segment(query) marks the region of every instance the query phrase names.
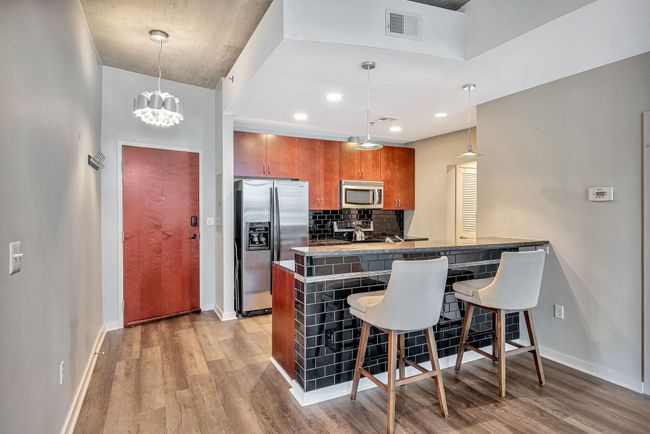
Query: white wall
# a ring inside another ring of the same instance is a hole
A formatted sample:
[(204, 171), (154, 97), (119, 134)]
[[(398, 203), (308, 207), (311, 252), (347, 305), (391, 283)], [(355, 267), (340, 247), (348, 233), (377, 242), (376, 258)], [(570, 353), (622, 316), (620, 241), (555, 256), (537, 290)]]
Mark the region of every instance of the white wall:
[(214, 305), (215, 283), (215, 226), (205, 226), (206, 217), (215, 215), (215, 128), (214, 91), (198, 87), (165, 80), (160, 84), (162, 89), (180, 98), (183, 103), (185, 119), (181, 124), (170, 128), (158, 128), (147, 125), (135, 118), (132, 112), (132, 99), (142, 91), (156, 88), (156, 78), (109, 67), (103, 67), (102, 149), (106, 156), (106, 167), (102, 172), (102, 278), (104, 309), (104, 320), (109, 328), (122, 327), (120, 304), (121, 294), (118, 269), (118, 249), (121, 243), (118, 213), (118, 157), (118, 142), (196, 149), (201, 151), (202, 179), (201, 265), (202, 283), (201, 306), (205, 309), (212, 309)]
[(216, 173), (221, 181), (220, 190), (217, 194), (219, 203), (217, 207), (216, 248), (215, 265), (216, 269), (215, 313), (223, 320), (229, 320), (237, 318), (234, 307), (234, 186), (234, 163), (233, 138), (234, 123), (233, 116), (222, 113), (225, 96), (223, 92), (216, 90), (215, 95), (216, 120), (215, 125), (215, 155)]
[(465, 35), (466, 47), (466, 58), (470, 59), (482, 53), (498, 46), (518, 36), (594, 1), (588, 0), (472, 0), (462, 8), (466, 17)]
[[(478, 138), (483, 156), (479, 164), (478, 232), (480, 236), (493, 235), (550, 239), (552, 252), (547, 258), (539, 306), (534, 313), (542, 354), (590, 371), (599, 376), (638, 390), (641, 382), (641, 225), (642, 113), (650, 109), (650, 53), (635, 57), (481, 105), (478, 109)], [(614, 202), (593, 203), (586, 200), (586, 191), (589, 186), (614, 186), (615, 196)], [(565, 305), (566, 320), (553, 319), (553, 304)]]
[[(52, 433), (60, 430), (92, 354), (93, 344), (102, 331), (100, 259), (100, 173), (87, 166), (87, 155), (99, 150), (102, 72), (78, 0), (44, 0), (25, 2), (3, 2), (0, 6), (0, 84), (3, 102), (0, 106), (0, 250), (0, 369), (0, 433)], [(14, 276), (7, 275), (8, 242), (21, 240), (24, 254), (22, 271)], [(59, 363), (64, 360), (64, 385), (59, 387)]]
[[(445, 240), (449, 238), (447, 228), (450, 224), (455, 227), (455, 209), (450, 210), (450, 206), (447, 202), (448, 196), (448, 182), (447, 168), (451, 165), (456, 165), (466, 161), (457, 159), (457, 155), (465, 151), (467, 144), (467, 130), (463, 130), (417, 141), (410, 144), (415, 150), (415, 196), (416, 210), (412, 212), (408, 211), (405, 214), (405, 225), (407, 236), (425, 236), (432, 240)], [(476, 151), (476, 129), (472, 128), (472, 142)]]

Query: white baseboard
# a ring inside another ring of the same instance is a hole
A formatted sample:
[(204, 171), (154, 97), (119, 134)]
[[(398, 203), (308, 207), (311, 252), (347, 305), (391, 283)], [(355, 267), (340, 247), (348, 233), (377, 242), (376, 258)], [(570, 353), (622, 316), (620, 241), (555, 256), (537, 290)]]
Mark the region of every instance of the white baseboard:
[(235, 311), (223, 312), (221, 308), (219, 306), (215, 306), (213, 310), (221, 321), (237, 320), (237, 316)]
[(91, 350), (82, 378), (76, 390), (72, 401), (60, 432), (62, 434), (73, 434), (76, 424), (88, 387), (95, 365), (97, 358), (97, 354), (100, 350), (106, 334), (106, 327), (102, 326), (99, 331)]
[(106, 331), (110, 331), (117, 330), (122, 328), (117, 320), (112, 322), (109, 322), (103, 325)]
[[(290, 393), (302, 407), (349, 395), (351, 390), (352, 381), (337, 384), (313, 391), (305, 392), (298, 383), (293, 380), (289, 380), (285, 371), (272, 359), (272, 363), (289, 382), (291, 386)], [(456, 354), (439, 359), (441, 370), (455, 366), (456, 358)], [(359, 384), (358, 391), (361, 391), (377, 387), (372, 381), (365, 377), (361, 377)], [(463, 364), (468, 363), (484, 357), (475, 352), (471, 351), (466, 351), (463, 357)], [(410, 366), (406, 366), (406, 376), (418, 374), (421, 372)], [(386, 372), (376, 375), (376, 378), (385, 383), (387, 382), (387, 373)], [(431, 364), (429, 361), (420, 364), (427, 369), (431, 369)], [(481, 347), (485, 351), (491, 354), (492, 346)], [(507, 350), (514, 349), (515, 347), (508, 345)]]
[(642, 380), (637, 382), (623, 377), (618, 373), (612, 370), (556, 351), (544, 346), (540, 345), (540, 355), (543, 357), (571, 368), (596, 377), (639, 393), (643, 393), (644, 387)]
[(276, 368), (287, 382), (290, 385), (292, 385), (292, 381), (293, 381), (286, 372), (276, 360), (273, 357), (269, 357), (271, 362)]

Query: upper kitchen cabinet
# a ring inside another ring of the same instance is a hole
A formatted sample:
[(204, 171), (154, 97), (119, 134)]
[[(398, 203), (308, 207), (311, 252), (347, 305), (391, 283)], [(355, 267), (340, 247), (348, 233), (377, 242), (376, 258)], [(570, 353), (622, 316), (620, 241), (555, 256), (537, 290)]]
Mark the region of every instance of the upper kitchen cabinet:
[(344, 142), (340, 144), (340, 164), (339, 168), (340, 172), (340, 178), (343, 180), (352, 180), (379, 181), (381, 177), (381, 158), (380, 151), (361, 151), (354, 148), (358, 145), (354, 143)]
[(266, 140), (266, 135), (257, 133), (244, 132), (234, 131), (234, 172), (235, 176), (247, 176), (262, 177), (266, 176), (267, 153)]
[(415, 150), (410, 148), (384, 146), (381, 150), (381, 179), (384, 183), (384, 209), (399, 210), (408, 210), (415, 209), (415, 175), (414, 171), (415, 159)]
[(234, 176), (285, 178), (298, 178), (298, 138), (266, 134), (234, 131)]
[(299, 139), (299, 179), (305, 181), (309, 181), (309, 210), (318, 210), (339, 209), (339, 142), (310, 139)]
[(267, 171), (266, 176), (276, 178), (299, 178), (299, 139), (295, 137), (291, 137), (268, 134), (266, 135), (267, 151)]

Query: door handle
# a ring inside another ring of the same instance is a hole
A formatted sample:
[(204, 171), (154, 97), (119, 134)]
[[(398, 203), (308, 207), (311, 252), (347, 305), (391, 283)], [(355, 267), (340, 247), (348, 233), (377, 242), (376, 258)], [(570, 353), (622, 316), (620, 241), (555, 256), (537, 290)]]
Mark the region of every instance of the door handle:
[(263, 165), (263, 174), (266, 175), (266, 165)]
[(198, 238), (198, 234), (194, 233), (190, 238), (191, 239), (196, 239)]
[(270, 175), (271, 173), (270, 169), (270, 165), (267, 165), (267, 174)]

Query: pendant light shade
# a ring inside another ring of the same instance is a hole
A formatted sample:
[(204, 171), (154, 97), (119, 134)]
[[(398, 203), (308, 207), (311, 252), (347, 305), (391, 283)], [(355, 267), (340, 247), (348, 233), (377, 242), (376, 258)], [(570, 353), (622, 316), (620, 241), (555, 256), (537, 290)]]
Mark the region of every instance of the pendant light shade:
[(153, 91), (147, 91), (143, 92), (134, 98), (133, 107), (133, 112), (136, 117), (145, 123), (156, 126), (167, 127), (179, 124), (183, 119), (183, 111), (180, 99), (166, 92), (162, 92), (160, 88), (161, 74), (161, 58), (163, 43), (167, 41), (168, 37), (167, 33), (160, 30), (153, 30), (149, 32), (151, 40), (160, 45), (158, 56), (158, 89)]
[(370, 125), (371, 127), (370, 118), (370, 70), (374, 69), (376, 66), (375, 62), (371, 61), (366, 61), (361, 64), (362, 69), (367, 70), (367, 117), (366, 121), (367, 125), (367, 134), (366, 138), (362, 142), (355, 146), (355, 149), (360, 150), (364, 150), (369, 151), (381, 149), (383, 145), (375, 142), (371, 139), (370, 132)]
[(458, 155), (457, 154), (457, 158), (476, 158), (481, 157), (481, 154), (473, 151), (471, 141), (471, 91), (476, 89), (476, 84), (472, 83), (468, 83), (463, 86), (463, 90), (467, 91), (468, 95), (468, 106), (467, 139), (467, 146), (466, 151)]

